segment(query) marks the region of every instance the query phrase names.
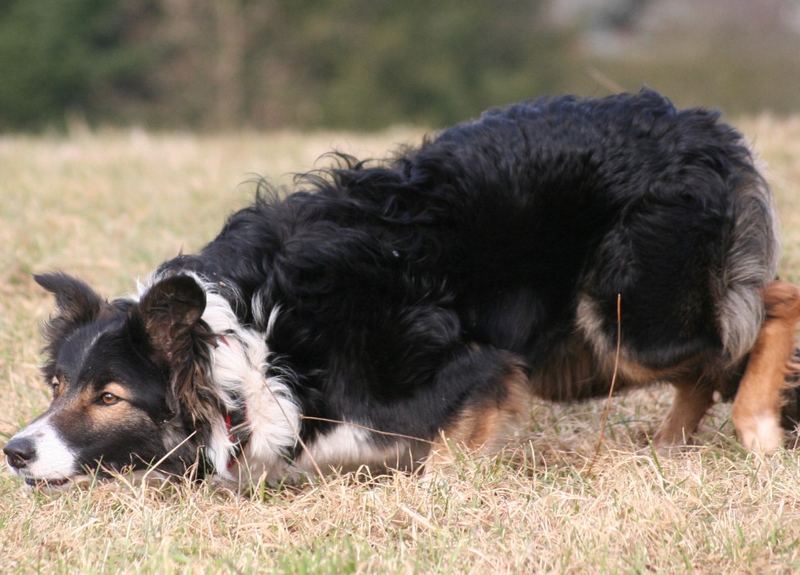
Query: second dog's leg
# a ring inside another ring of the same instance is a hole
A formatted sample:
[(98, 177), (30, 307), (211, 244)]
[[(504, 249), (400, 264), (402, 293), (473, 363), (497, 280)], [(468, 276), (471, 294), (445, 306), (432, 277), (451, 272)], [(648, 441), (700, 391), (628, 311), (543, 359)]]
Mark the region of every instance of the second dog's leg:
[(713, 403), (713, 386), (706, 382), (696, 381), (691, 383), (675, 384), (676, 392), (670, 412), (662, 423), (655, 437), (654, 442), (657, 447), (663, 448), (685, 444), (689, 438), (696, 430), (702, 418)]
[(752, 450), (767, 453), (777, 450), (783, 443), (783, 431), (780, 424), (780, 415), (782, 400), (782, 391), (785, 386), (785, 366), (792, 356), (796, 323), (800, 317), (800, 292), (796, 286), (782, 282), (773, 282), (764, 289), (764, 298), (767, 315), (749, 359), (746, 371), (739, 386), (734, 402), (732, 419), (740, 439), (745, 447)]

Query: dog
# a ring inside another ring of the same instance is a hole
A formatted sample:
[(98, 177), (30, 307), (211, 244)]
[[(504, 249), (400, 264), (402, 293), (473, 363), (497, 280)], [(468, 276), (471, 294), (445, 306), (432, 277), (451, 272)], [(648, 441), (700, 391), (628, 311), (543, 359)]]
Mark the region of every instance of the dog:
[[(334, 167), (300, 176), (291, 195), (263, 189), (253, 204), (232, 215), (216, 238), (196, 255), (181, 255), (162, 264), (133, 296), (106, 301), (82, 281), (61, 273), (38, 274), (34, 280), (55, 297), (57, 311), (46, 326), (45, 380), (54, 395), (48, 410), (10, 440), (4, 449), (10, 469), (31, 485), (60, 486), (85, 472), (156, 467), (163, 473), (241, 481), (280, 481), (337, 468), (419, 468), (441, 459), (449, 440), (491, 453), (526, 425), (531, 397), (573, 401), (607, 393), (613, 372), (618, 390), (661, 380), (676, 387), (674, 405), (653, 439), (659, 447), (685, 443), (710, 405), (715, 390), (736, 389), (765, 319), (764, 289), (775, 277), (779, 248), (771, 193), (740, 133), (707, 109), (679, 109), (655, 91), (593, 99), (566, 96), (534, 100), (487, 111), (479, 119), (460, 124), (387, 162), (371, 163), (340, 155)], [(759, 412), (738, 407), (733, 419), (747, 445), (775, 448), (774, 429), (758, 425)], [(749, 388), (758, 389), (787, 359), (785, 345), (750, 376)], [(754, 405), (745, 392), (741, 406)]]

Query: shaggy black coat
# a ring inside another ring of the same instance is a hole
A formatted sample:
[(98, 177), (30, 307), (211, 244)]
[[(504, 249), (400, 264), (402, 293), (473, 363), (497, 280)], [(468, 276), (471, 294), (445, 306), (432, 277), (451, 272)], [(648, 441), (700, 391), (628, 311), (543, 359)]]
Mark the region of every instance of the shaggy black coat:
[[(629, 360), (648, 370), (663, 370), (699, 356), (731, 360), (722, 340), (718, 304), (727, 287), (713, 280), (725, 274), (737, 218), (737, 193), (761, 181), (740, 135), (711, 112), (699, 109), (680, 111), (654, 91), (595, 100), (564, 97), (522, 103), (485, 113), (480, 119), (456, 126), (388, 163), (373, 164), (338, 155), (338, 167), (300, 177), (298, 191), (282, 199), (269, 191), (230, 218), (219, 236), (195, 256), (182, 256), (163, 265), (161, 271), (194, 270), (220, 284), (243, 323), (266, 331), (266, 314), (255, 314), (254, 307), (280, 310), (267, 341), (280, 367), (296, 374), (293, 385), (307, 415), (368, 422), (385, 431), (429, 438), (472, 397), (488, 393), (507, 374), (509, 351), (533, 376), (574, 345), (581, 296), (598, 303), (597, 339), (582, 337), (578, 347), (588, 356), (589, 374), (605, 375), (598, 353), (616, 339), (616, 296), (621, 293), (623, 310), (622, 343)], [(590, 378), (585, 382), (541, 382), (537, 392), (552, 398), (586, 397), (606, 391), (607, 379)], [(326, 427), (325, 422), (305, 421), (303, 431), (307, 439)], [(754, 237), (751, 248), (767, 260), (774, 255)], [(772, 225), (765, 210), (765, 227)]]

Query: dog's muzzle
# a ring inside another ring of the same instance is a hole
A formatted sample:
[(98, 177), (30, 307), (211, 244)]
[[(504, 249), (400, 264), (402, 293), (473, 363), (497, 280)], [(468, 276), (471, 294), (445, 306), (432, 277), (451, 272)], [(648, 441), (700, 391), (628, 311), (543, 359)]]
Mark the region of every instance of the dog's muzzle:
[(28, 485), (33, 486), (44, 484), (50, 487), (64, 485), (79, 469), (76, 454), (64, 440), (58, 430), (51, 424), (49, 415), (36, 420), (9, 440), (3, 449), (8, 466), (13, 473), (23, 478)]

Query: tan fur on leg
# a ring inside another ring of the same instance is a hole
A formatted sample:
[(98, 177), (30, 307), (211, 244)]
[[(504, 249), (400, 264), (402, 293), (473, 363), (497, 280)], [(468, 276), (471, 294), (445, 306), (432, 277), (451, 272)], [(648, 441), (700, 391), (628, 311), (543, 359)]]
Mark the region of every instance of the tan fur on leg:
[(774, 282), (765, 287), (763, 294), (767, 317), (751, 352), (745, 374), (742, 379), (734, 401), (732, 419), (739, 437), (745, 448), (764, 453), (769, 453), (779, 448), (783, 442), (783, 432), (780, 425), (781, 393), (785, 386), (786, 364), (791, 361), (794, 344), (794, 336), (797, 322), (800, 318), (800, 291), (796, 286), (783, 282)]
[(504, 381), (505, 391), (501, 398), (489, 397), (466, 407), (455, 418), (451, 425), (442, 431), (439, 437), (434, 443), (424, 465), (424, 472), (452, 463), (454, 458), (452, 444), (458, 445), (470, 451), (476, 451), (487, 456), (496, 453), (509, 443), (528, 422), (531, 406), (531, 392), (527, 376), (519, 368)]
[(714, 389), (710, 382), (696, 381), (691, 383), (675, 384), (676, 391), (672, 406), (655, 437), (654, 442), (657, 447), (664, 448), (686, 444), (691, 435), (695, 432), (702, 418), (713, 403), (713, 393)]

